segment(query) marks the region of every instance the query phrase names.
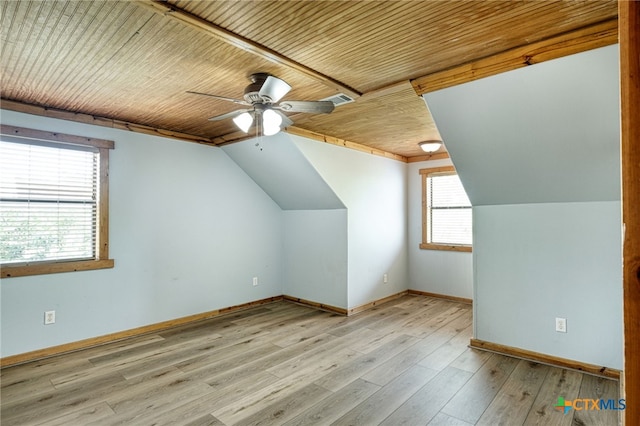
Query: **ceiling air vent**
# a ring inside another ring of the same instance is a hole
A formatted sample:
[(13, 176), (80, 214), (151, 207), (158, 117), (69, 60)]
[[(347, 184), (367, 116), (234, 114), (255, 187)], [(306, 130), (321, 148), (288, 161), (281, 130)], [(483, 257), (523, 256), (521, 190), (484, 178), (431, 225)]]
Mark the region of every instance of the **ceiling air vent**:
[(342, 93), (340, 93), (333, 96), (323, 99), (321, 100), (324, 101), (331, 101), (336, 107), (341, 105), (344, 104), (353, 102), (356, 100)]

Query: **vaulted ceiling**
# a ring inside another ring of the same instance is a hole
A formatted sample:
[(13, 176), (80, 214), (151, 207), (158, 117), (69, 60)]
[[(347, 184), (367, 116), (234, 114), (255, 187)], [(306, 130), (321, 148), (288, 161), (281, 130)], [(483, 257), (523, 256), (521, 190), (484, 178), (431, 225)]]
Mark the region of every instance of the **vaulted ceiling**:
[[(343, 92), (355, 98), (355, 102), (340, 106), (330, 115), (293, 114), (291, 132), (364, 147), (406, 158), (420, 157), (419, 141), (440, 137), (420, 93), (481, 77), (483, 72), (494, 73), (505, 67), (525, 66), (550, 55), (566, 54), (615, 42), (617, 23), (617, 1), (207, 1), (1, 1), (1, 107), (221, 145), (246, 138), (230, 120), (211, 122), (207, 118), (236, 109), (233, 103), (187, 93), (191, 90), (240, 99), (251, 73), (267, 72), (287, 81), (293, 88), (285, 99), (317, 100)], [(581, 34), (567, 51), (568, 34)], [(555, 40), (552, 48), (542, 48), (546, 40)], [(484, 65), (492, 56), (499, 60)]]

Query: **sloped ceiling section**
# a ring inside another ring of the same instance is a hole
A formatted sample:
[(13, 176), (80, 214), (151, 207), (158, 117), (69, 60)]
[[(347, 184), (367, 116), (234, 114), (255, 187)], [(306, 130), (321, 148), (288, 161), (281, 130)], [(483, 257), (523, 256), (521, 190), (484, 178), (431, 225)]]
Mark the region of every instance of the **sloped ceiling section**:
[(556, 202), (611, 201), (620, 199), (618, 46), (614, 45), (566, 57), (426, 94), (425, 99), (473, 205), (488, 205)]
[(279, 133), (274, 136), (250, 139), (242, 142), (226, 146), (222, 149), (284, 210), (308, 210), (342, 209), (346, 207), (338, 197), (292, 141), (290, 136), (285, 133)]

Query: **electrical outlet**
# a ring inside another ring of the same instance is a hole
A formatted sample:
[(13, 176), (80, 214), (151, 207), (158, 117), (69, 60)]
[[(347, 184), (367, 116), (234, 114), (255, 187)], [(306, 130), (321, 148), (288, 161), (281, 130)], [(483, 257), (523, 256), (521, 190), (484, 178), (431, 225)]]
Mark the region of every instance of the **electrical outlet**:
[(386, 274), (383, 274), (383, 283), (388, 283), (388, 274), (384, 273)]
[(567, 327), (566, 318), (555, 318), (555, 322), (556, 326), (555, 328), (556, 332), (560, 332), (565, 333), (567, 332)]
[(55, 322), (55, 311), (45, 311), (44, 316), (44, 323), (45, 325), (54, 324)]
[(258, 286), (258, 277), (253, 277), (253, 286)]

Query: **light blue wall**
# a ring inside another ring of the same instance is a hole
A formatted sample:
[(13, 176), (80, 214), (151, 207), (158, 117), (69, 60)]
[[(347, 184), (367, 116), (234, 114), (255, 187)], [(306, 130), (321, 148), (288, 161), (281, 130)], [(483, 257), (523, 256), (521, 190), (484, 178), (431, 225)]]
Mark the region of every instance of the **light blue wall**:
[[(250, 141), (220, 149), (129, 132), (3, 111), (1, 121), (7, 124), (115, 140), (116, 148), (111, 155), (111, 255), (117, 263), (114, 269), (6, 279), (1, 282), (2, 357), (93, 337), (285, 293), (321, 303), (351, 308), (410, 288), (470, 298), (471, 257), (475, 258), (473, 289), (476, 336), (480, 339), (621, 369), (621, 278), (617, 101), (617, 56), (609, 47), (573, 61), (565, 57), (542, 74), (546, 80), (574, 74), (579, 66), (581, 77), (565, 87), (580, 91), (574, 97), (560, 91), (566, 85), (554, 83), (552, 92), (532, 87), (539, 64), (521, 71), (532, 75), (512, 77), (525, 88), (519, 93), (508, 74), (435, 93), (426, 98), (474, 206), (474, 254), (419, 251), (420, 201), (418, 168), (428, 165), (404, 163), (294, 136), (280, 134), (273, 145), (261, 151)], [(568, 334), (552, 331), (555, 316), (568, 318)], [(57, 324), (45, 327), (42, 323), (44, 310), (57, 310)], [(536, 99), (537, 94), (549, 98), (549, 106)], [(259, 276), (260, 286), (252, 287), (251, 277)], [(293, 161), (291, 168), (268, 172)], [(292, 161), (271, 162), (280, 155)], [(579, 98), (579, 108), (569, 102)]]
[(311, 165), (307, 159), (293, 142), (288, 134), (282, 132), (273, 136), (256, 138), (222, 147), (224, 151), (284, 210), (301, 210), (344, 209), (344, 205), (331, 188)]
[[(129, 132), (2, 110), (1, 121), (5, 124), (114, 140), (116, 147), (110, 156), (110, 257), (116, 260), (114, 269), (3, 279), (0, 285), (2, 357), (85, 339), (283, 294), (340, 307), (351, 308), (407, 289), (406, 164), (285, 134), (259, 142), (264, 145), (262, 152), (251, 140), (222, 149)], [(45, 310), (56, 310), (57, 324), (43, 326), (43, 315)], [(253, 276), (260, 278), (258, 287), (251, 285)], [(384, 273), (389, 274), (389, 284), (381, 281)]]
[[(114, 140), (115, 147), (110, 156), (110, 256), (116, 261), (113, 269), (5, 279), (1, 281), (1, 325), (2, 357), (102, 335), (282, 294), (283, 234), (282, 213), (277, 204), (220, 149), (135, 133), (6, 111), (1, 111), (1, 123), (32, 128)], [(43, 312), (56, 309), (56, 324), (43, 326)], [(259, 276), (260, 286), (252, 287), (252, 276)]]
[(347, 228), (347, 209), (325, 210), (288, 210), (283, 212), (284, 222), (283, 288), (283, 294), (323, 304), (347, 309), (348, 305), (347, 296), (348, 280), (347, 249), (348, 245)]
[[(348, 305), (347, 252), (348, 243), (347, 228), (347, 208), (286, 132), (269, 137), (256, 138), (226, 146), (224, 150), (283, 210), (283, 269), (282, 286), (285, 295), (346, 309)], [(345, 150), (338, 150), (334, 154), (338, 159)]]
[[(475, 335), (478, 339), (617, 369), (622, 368), (622, 342), (620, 184), (618, 55), (617, 46), (609, 46), (520, 69), (429, 94), (425, 98), (473, 205), (474, 226), (474, 307)], [(555, 332), (555, 317), (567, 318), (567, 334)]]
[[(407, 289), (408, 283), (407, 260), (407, 213), (406, 164), (329, 144), (321, 143), (296, 136), (281, 133), (273, 137), (254, 139), (230, 145), (223, 149), (283, 208), (285, 237), (284, 241), (283, 290), (288, 295), (343, 308), (352, 308)], [(389, 283), (383, 283), (383, 274), (388, 274)]]
[(426, 100), (473, 206), (504, 204), (620, 200), (620, 191), (618, 46), (609, 46), (546, 62), (427, 94)]
[[(407, 246), (407, 169), (405, 163), (295, 136), (290, 137), (346, 206), (348, 213), (348, 307), (353, 308), (408, 289)], [(388, 283), (383, 283), (383, 276), (388, 273)]]
[[(480, 339), (617, 369), (622, 369), (622, 291), (620, 229), (620, 203), (616, 201), (599, 202), (522, 204), (474, 207), (474, 247), (476, 284), (476, 336)], [(555, 317), (567, 318), (567, 333), (555, 332)]]
[(451, 159), (408, 163), (408, 239), (408, 259), (409, 289), (426, 292), (472, 299), (473, 295), (473, 253), (437, 250), (424, 250), (419, 247), (422, 237), (422, 179), (419, 173), (420, 169), (451, 165)]

